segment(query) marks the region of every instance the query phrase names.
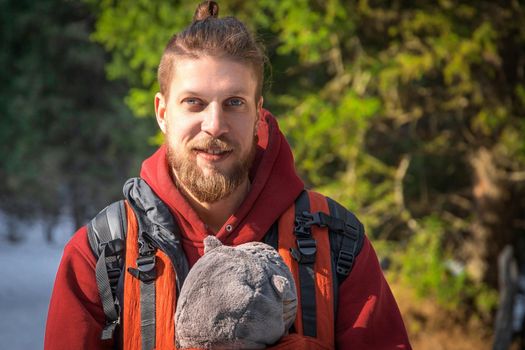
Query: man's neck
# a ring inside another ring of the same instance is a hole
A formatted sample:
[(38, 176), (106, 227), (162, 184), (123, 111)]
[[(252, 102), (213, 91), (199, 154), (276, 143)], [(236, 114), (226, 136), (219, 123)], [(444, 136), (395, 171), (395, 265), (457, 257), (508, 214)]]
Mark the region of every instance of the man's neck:
[(215, 235), (234, 212), (237, 210), (246, 197), (250, 189), (250, 183), (248, 178), (240, 184), (234, 192), (227, 197), (212, 203), (202, 202), (193, 196), (193, 195), (180, 184), (179, 188), (191, 206), (197, 213), (201, 219)]

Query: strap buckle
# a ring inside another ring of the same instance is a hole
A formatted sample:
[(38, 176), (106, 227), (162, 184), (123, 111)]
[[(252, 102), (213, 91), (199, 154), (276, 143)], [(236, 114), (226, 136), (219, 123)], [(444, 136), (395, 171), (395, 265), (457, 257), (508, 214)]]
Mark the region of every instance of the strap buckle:
[(305, 221), (305, 225), (309, 226), (314, 225), (321, 227), (328, 227), (330, 230), (335, 231), (353, 240), (357, 240), (358, 236), (358, 228), (344, 220), (338, 218), (327, 214), (323, 212), (318, 212), (312, 213), (305, 211), (302, 213), (303, 217), (309, 218), (309, 220)]
[(128, 267), (128, 272), (136, 278), (140, 279), (142, 282), (147, 283), (154, 281), (156, 278), (156, 272), (155, 267), (156, 259), (154, 254), (143, 256), (139, 256), (136, 261), (137, 265), (137, 268)]
[(156, 279), (156, 271), (155, 267), (156, 261), (155, 255), (156, 249), (147, 241), (143, 238), (148, 237), (146, 232), (142, 232), (139, 236), (138, 244), (139, 246), (139, 256), (136, 260), (137, 268), (128, 267), (128, 272), (145, 283), (150, 283)]
[(296, 215), (295, 218), (294, 229), (294, 233), (298, 236), (311, 236), (311, 233), (310, 228), (311, 224), (309, 218), (304, 214), (310, 214), (307, 212), (303, 212), (302, 215)]
[(313, 225), (316, 225), (320, 227), (324, 227), (327, 225), (326, 224), (321, 216), (322, 212), (314, 212), (314, 213), (307, 211), (302, 211), (302, 216), (307, 219), (309, 220), (307, 222), (305, 219), (305, 224), (309, 227)]
[(346, 276), (349, 274), (354, 261), (355, 256), (352, 252), (344, 251), (346, 250), (341, 250), (338, 257), (337, 262), (336, 271), (340, 274)]
[(311, 238), (297, 238), (296, 242), (298, 249), (292, 248), (290, 250), (291, 254), (294, 259), (299, 263), (304, 264), (312, 264), (315, 262), (315, 258), (317, 250), (317, 244), (315, 240)]
[(315, 257), (317, 250), (317, 245), (316, 240), (312, 238), (311, 231), (312, 219), (313, 215), (305, 210), (301, 215), (296, 215), (295, 219), (295, 223), (294, 232), (297, 238), (296, 241), (297, 249), (293, 248), (290, 249), (291, 254), (294, 259), (298, 262), (302, 264), (313, 264), (315, 261)]

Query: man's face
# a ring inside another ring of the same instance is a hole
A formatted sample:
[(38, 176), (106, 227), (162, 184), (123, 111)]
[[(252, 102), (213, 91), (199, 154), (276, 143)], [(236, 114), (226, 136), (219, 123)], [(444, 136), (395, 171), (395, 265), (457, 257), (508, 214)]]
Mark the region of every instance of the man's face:
[(208, 56), (204, 56), (197, 59), (189, 58), (177, 59), (168, 99), (158, 93), (155, 99), (157, 120), (162, 131), (165, 135), (169, 164), (174, 172), (175, 180), (201, 202), (213, 203), (228, 196), (244, 181), (248, 180), (248, 172), (255, 154), (256, 144), (256, 129), (259, 111), (262, 106), (262, 99), (255, 101), (257, 82), (251, 66), (227, 59)]

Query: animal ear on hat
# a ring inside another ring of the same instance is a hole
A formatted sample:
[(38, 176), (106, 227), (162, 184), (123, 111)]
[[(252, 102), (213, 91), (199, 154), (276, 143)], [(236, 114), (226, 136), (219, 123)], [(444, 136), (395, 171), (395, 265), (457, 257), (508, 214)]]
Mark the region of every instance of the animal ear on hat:
[(285, 294), (288, 289), (290, 289), (290, 284), (286, 277), (279, 275), (273, 275), (271, 278), (271, 284), (273, 288), (280, 297), (282, 298)]
[(222, 245), (221, 241), (214, 236), (210, 235), (206, 237), (203, 242), (204, 244), (204, 252), (205, 254), (214, 249), (218, 247), (222, 246)]

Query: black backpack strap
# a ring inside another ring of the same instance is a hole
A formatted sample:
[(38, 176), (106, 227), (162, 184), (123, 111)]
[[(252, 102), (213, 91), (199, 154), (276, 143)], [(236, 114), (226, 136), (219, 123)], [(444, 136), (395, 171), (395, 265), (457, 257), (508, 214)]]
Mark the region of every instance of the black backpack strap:
[(334, 252), (335, 263), (337, 275), (337, 285), (340, 286), (352, 270), (355, 260), (362, 248), (364, 241), (364, 229), (363, 225), (354, 214), (332, 199), (327, 197), (330, 213), (330, 217), (325, 222), (332, 234), (331, 245)]
[(307, 191), (303, 191), (295, 201), (295, 215), (294, 232), (296, 239), (297, 249), (291, 248), (291, 254), (298, 263), (299, 277), (299, 284), (301, 299), (302, 322), (303, 326), (303, 334), (307, 336), (316, 337), (317, 332), (316, 301), (316, 286), (314, 266), (317, 249), (317, 244), (311, 233), (310, 225), (306, 224), (307, 218), (303, 217), (305, 212), (310, 212), (310, 204)]
[(88, 241), (97, 260), (95, 272), (100, 297), (106, 319), (106, 323), (101, 335), (101, 339), (106, 340), (112, 339), (116, 329), (120, 323), (120, 305), (117, 293), (118, 286), (121, 279), (121, 272), (124, 262), (125, 238), (127, 226), (125, 206), (123, 201), (119, 201), (110, 205), (101, 211), (87, 226)]
[(278, 250), (278, 225), (279, 219), (272, 224), (272, 225), (265, 235), (263, 239), (263, 242), (269, 245), (275, 249), (276, 250)]
[(332, 261), (332, 271), (334, 271), (333, 291), (334, 299), (334, 316), (337, 317), (337, 313), (339, 298), (339, 288), (343, 281), (347, 278), (351, 271), (356, 258), (360, 252), (362, 248), (364, 240), (364, 228), (355, 215), (332, 199), (327, 197), (330, 216), (322, 215), (319, 218), (320, 224), (327, 226), (329, 230)]

